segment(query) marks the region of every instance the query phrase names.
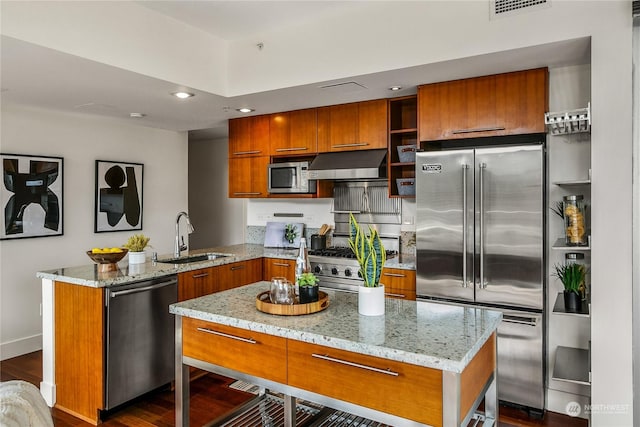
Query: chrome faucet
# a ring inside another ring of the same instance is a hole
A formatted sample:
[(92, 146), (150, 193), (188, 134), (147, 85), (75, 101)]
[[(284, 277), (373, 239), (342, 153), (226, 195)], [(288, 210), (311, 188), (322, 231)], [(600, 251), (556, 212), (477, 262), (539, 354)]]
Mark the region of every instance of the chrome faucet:
[(189, 216), (186, 212), (182, 211), (183, 212), (179, 212), (176, 218), (175, 235), (174, 257), (179, 257), (182, 250), (186, 250), (187, 246), (184, 242), (184, 237), (182, 237), (182, 243), (180, 243), (180, 239), (179, 228), (180, 219), (183, 215), (185, 217), (187, 229), (187, 233), (190, 234), (195, 230), (191, 223)]

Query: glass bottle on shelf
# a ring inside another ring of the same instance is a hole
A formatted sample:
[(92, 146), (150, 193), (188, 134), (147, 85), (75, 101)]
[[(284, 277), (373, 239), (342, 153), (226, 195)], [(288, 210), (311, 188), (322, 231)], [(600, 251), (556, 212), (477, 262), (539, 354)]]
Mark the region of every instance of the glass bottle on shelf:
[(311, 270), (306, 243), (306, 237), (301, 237), (300, 241), (299, 252), (296, 260), (295, 281), (295, 291), (296, 295), (299, 295), (299, 291), (298, 278), (304, 273), (310, 272)]
[(565, 236), (566, 244), (570, 246), (582, 246), (587, 244), (587, 240), (585, 222), (585, 210), (583, 196), (581, 195), (570, 195), (563, 197), (563, 209), (565, 224)]

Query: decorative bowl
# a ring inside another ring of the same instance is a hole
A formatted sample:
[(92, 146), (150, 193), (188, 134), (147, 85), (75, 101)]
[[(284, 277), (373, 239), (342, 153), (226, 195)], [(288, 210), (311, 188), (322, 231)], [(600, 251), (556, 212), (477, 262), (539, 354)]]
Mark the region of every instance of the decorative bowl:
[(86, 252), (89, 257), (96, 263), (100, 264), (98, 269), (101, 271), (111, 271), (117, 269), (116, 263), (123, 259), (126, 254), (128, 253), (128, 249), (122, 248), (122, 252), (98, 253), (94, 253), (90, 250)]

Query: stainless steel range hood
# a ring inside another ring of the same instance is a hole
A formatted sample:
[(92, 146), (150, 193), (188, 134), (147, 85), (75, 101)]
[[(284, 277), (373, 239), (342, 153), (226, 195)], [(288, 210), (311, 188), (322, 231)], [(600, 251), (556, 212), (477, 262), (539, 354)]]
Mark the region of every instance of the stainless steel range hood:
[(385, 159), (387, 150), (383, 149), (378, 150), (370, 150), (324, 153), (318, 154), (309, 166), (309, 179), (339, 180), (344, 179), (372, 179), (386, 177), (386, 166)]

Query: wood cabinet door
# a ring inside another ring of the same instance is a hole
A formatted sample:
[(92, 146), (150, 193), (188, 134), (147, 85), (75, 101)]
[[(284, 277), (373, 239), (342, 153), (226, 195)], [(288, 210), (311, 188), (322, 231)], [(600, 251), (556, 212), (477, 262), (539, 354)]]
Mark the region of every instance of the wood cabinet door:
[(228, 163), (229, 169), (229, 198), (263, 198), (268, 196), (267, 184), (267, 180), (269, 157), (266, 156), (262, 157), (248, 157), (230, 158)]
[(385, 267), (382, 272), (381, 282), (385, 287), (385, 297), (414, 300), (416, 299), (416, 274), (414, 270), (410, 270), (390, 268)]
[(418, 112), (419, 140), (425, 141), (511, 135), (545, 132), (544, 115), (548, 108), (548, 72), (546, 68), (530, 70), (425, 85), (418, 87)]
[(270, 115), (256, 116), (243, 118), (229, 119), (229, 158), (237, 157), (260, 156), (264, 156), (268, 154), (269, 146), (269, 133)]
[(351, 103), (319, 108), (318, 111), (318, 152), (347, 151), (357, 149), (362, 147), (358, 141), (358, 103)]
[(367, 144), (361, 147), (363, 149), (378, 149), (387, 148), (388, 142), (388, 119), (387, 115), (388, 109), (388, 104), (385, 98), (380, 100), (367, 101), (358, 103), (358, 143)]
[(262, 265), (262, 258), (250, 260), (221, 265), (217, 267), (218, 273), (218, 290), (224, 290), (231, 289), (237, 287), (256, 282), (261, 281), (263, 276)]
[(525, 71), (496, 75), (496, 88), (497, 104), (499, 108), (498, 113), (504, 118), (503, 124), (510, 134), (546, 133), (546, 127), (544, 120), (544, 115), (548, 110), (548, 68), (542, 68)]
[(182, 301), (195, 298), (214, 293), (218, 291), (217, 286), (217, 271), (215, 267), (211, 267), (209, 268), (195, 270), (178, 274), (178, 300)]
[(296, 261), (291, 259), (265, 258), (264, 257), (263, 280), (269, 281), (274, 277), (284, 277), (293, 282), (295, 281), (295, 273)]
[(55, 281), (55, 299), (54, 309), (55, 323), (55, 364), (56, 406), (94, 425), (99, 424), (99, 410), (104, 409), (104, 364), (104, 332), (105, 328), (104, 303), (104, 289), (77, 285)]
[(303, 154), (313, 154), (317, 153), (317, 119), (316, 108), (272, 114), (270, 117), (270, 155), (275, 156), (279, 156)]

